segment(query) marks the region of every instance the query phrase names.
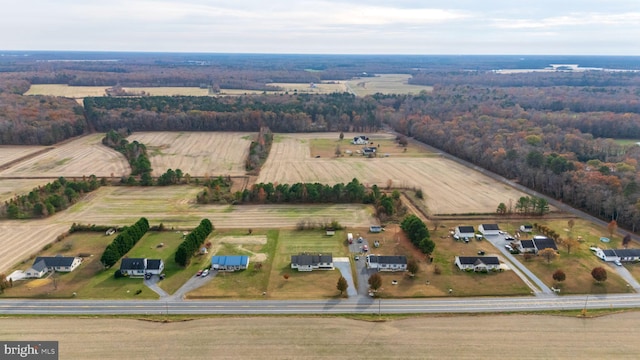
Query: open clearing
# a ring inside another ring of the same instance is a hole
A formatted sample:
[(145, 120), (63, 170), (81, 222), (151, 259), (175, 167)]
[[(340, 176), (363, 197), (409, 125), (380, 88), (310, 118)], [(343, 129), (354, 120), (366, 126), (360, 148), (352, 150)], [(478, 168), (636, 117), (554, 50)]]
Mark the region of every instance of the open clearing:
[(0, 171), (0, 177), (50, 177), (55, 178), (62, 176), (69, 178), (94, 175), (98, 177), (121, 176), (130, 174), (129, 165), (123, 155), (101, 144), (104, 134), (93, 134), (74, 139), (56, 147), (52, 150), (15, 164), (7, 169)]
[(106, 95), (107, 86), (69, 86), (65, 84), (32, 84), (29, 89), (24, 95), (40, 95), (55, 96), (71, 98), (98, 97)]
[[(369, 159), (355, 156), (336, 158), (311, 158), (308, 134), (301, 136), (296, 134), (286, 135), (279, 134), (277, 141), (273, 144), (271, 152), (261, 171), (258, 182), (286, 183), (315, 182), (330, 184), (350, 182), (354, 177), (366, 185), (377, 185), (385, 188), (390, 181), (394, 187), (423, 189), (425, 200), (431, 214), (494, 213), (499, 203), (515, 202), (524, 194), (471, 169), (440, 157), (416, 158), (385, 157)], [(318, 137), (330, 135), (311, 134)], [(337, 134), (329, 134), (335, 139)]]
[[(317, 358), (358, 359), (403, 359), (492, 358), (499, 352), (500, 357), (509, 359), (528, 358), (548, 359), (552, 358), (635, 359), (640, 348), (635, 332), (620, 329), (634, 329), (640, 321), (640, 312), (627, 312), (590, 319), (544, 315), (497, 315), (418, 317), (378, 322), (369, 322), (337, 317), (221, 317), (164, 323), (124, 319), (58, 317), (54, 318), (0, 318), (0, 338), (9, 341), (25, 340), (59, 341), (60, 359), (111, 359), (156, 358), (195, 359), (210, 358), (235, 359), (286, 359)], [(510, 341), (506, 339), (535, 339), (540, 346), (525, 346), (519, 341)], [(215, 340), (207, 341), (201, 334), (210, 334), (213, 329), (225, 329), (215, 332)], [(468, 331), (471, 327), (483, 331)]]
[(245, 174), (244, 163), (248, 155), (252, 133), (216, 132), (135, 132), (127, 138), (130, 142), (136, 140), (146, 145), (153, 170), (152, 176), (160, 176), (169, 169), (180, 169), (184, 173), (193, 176), (210, 176), (229, 175), (233, 176)]
[(391, 94), (417, 94), (423, 91), (431, 92), (434, 88), (430, 86), (412, 85), (407, 82), (412, 76), (408, 74), (381, 74), (374, 77), (367, 77), (357, 78), (347, 81), (346, 84), (347, 88), (358, 96), (362, 96), (371, 95), (376, 93)]

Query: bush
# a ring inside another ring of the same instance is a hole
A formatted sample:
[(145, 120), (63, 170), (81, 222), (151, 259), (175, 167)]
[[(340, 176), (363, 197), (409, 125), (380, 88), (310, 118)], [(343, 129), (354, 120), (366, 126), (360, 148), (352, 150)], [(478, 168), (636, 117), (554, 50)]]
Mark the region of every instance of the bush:
[(127, 277), (127, 275), (122, 273), (118, 268), (114, 273), (114, 277), (117, 279), (120, 278)]

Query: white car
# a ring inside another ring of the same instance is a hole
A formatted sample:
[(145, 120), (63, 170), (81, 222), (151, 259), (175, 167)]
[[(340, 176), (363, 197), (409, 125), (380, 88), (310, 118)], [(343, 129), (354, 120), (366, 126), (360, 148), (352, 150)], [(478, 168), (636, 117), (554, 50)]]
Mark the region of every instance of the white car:
[(505, 244), (505, 248), (509, 251), (513, 251), (513, 247), (509, 244)]
[(622, 262), (621, 264), (620, 260), (616, 260), (614, 261), (615, 265), (620, 266), (622, 266)]
[(210, 270), (207, 269), (203, 270), (203, 271), (201, 275), (201, 277), (205, 277), (208, 276), (209, 272), (209, 271)]

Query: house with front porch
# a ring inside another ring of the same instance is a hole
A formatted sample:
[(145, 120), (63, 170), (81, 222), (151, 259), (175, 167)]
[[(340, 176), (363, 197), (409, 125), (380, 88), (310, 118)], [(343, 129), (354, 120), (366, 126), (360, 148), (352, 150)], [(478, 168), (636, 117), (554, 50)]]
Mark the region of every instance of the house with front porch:
[(497, 256), (455, 256), (455, 262), (456, 266), (461, 270), (472, 270), (476, 272), (483, 272), (496, 270), (500, 270), (500, 264), (499, 260)]
[(376, 269), (379, 271), (407, 271), (407, 260), (406, 256), (402, 255), (385, 256), (375, 255), (366, 255), (366, 262), (368, 269)]
[(334, 268), (333, 259), (332, 254), (313, 254), (300, 253), (300, 254), (291, 256), (291, 268), (300, 271), (327, 270), (333, 270)]
[(56, 257), (36, 257), (33, 264), (26, 272), (26, 277), (33, 278), (41, 278), (45, 274), (52, 271), (63, 272), (70, 272), (76, 269), (82, 262), (82, 258), (76, 257), (54, 256)]
[(465, 238), (469, 239), (474, 238), (475, 234), (475, 230), (473, 226), (456, 226), (454, 230), (454, 237), (456, 240), (465, 239)]

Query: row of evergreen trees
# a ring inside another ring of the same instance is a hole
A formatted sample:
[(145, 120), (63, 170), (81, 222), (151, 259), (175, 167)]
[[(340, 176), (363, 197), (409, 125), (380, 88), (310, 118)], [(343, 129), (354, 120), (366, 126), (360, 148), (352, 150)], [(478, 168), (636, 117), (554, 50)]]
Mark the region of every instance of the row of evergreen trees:
[(211, 221), (207, 219), (203, 219), (197, 227), (186, 236), (184, 241), (179, 246), (175, 254), (175, 259), (176, 263), (182, 266), (188, 265), (193, 254), (200, 249), (205, 240), (214, 229)]
[(412, 243), (424, 253), (429, 254), (433, 253), (435, 247), (435, 243), (430, 239), (430, 235), (428, 229), (423, 221), (415, 215), (408, 215), (401, 223), (401, 228), (407, 235)]
[(130, 227), (126, 227), (123, 231), (118, 234), (111, 244), (107, 246), (100, 260), (103, 265), (108, 268), (112, 266), (123, 256), (140, 240), (149, 229), (149, 223), (146, 218), (142, 217), (135, 224)]

